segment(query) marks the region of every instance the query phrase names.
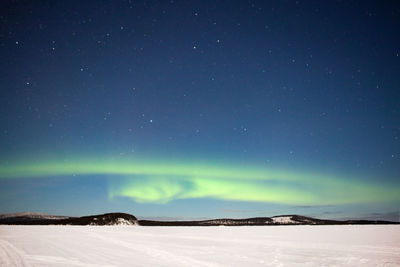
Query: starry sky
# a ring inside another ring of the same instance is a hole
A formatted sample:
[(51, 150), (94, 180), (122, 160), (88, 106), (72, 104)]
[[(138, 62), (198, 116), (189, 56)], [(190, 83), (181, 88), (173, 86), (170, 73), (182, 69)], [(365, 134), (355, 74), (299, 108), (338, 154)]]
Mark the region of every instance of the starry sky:
[(0, 213), (31, 211), (74, 216), (120, 211), (147, 218), (194, 218), (271, 216), (282, 214), (299, 214), (325, 218), (366, 218), (399, 220), (400, 190), (400, 5), (394, 1), (93, 1), (21, 1), (1, 1), (0, 13)]

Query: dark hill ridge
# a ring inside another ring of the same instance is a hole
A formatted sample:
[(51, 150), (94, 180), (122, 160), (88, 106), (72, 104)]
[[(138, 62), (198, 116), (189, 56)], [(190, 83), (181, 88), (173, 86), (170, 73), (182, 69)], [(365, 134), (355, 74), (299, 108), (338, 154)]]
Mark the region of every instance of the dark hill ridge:
[(261, 217), (242, 219), (227, 219), (229, 218), (197, 221), (163, 221), (141, 220), (138, 221), (139, 225), (146, 226), (223, 226), (236, 226), (255, 225), (259, 226), (264, 225), (264, 226), (271, 225), (339, 225), (362, 224), (400, 224), (396, 222), (382, 221), (354, 220), (348, 220), (344, 221), (330, 220), (317, 219), (298, 215), (279, 215), (281, 216), (267, 217)]
[(135, 216), (124, 213), (110, 213), (90, 216), (76, 217), (55, 216), (40, 214), (24, 213), (7, 215), (0, 215), (0, 224), (27, 225), (130, 225), (153, 226), (245, 226), (256, 225), (260, 226), (275, 225), (338, 225), (361, 224), (399, 224), (398, 222), (361, 220), (349, 220), (343, 221), (318, 219), (297, 215), (283, 215), (271, 217), (261, 217), (242, 219), (231, 219), (227, 218), (195, 221), (166, 221), (144, 220), (138, 220)]
[(137, 221), (138, 221), (136, 217), (132, 215), (124, 213), (107, 213), (107, 214), (88, 216), (73, 218), (65, 219), (61, 220), (57, 220), (57, 224), (80, 225), (137, 225)]
[(216, 219), (197, 221), (163, 221), (143, 220), (139, 220), (139, 225), (146, 226), (208, 226), (231, 225), (267, 225), (271, 219), (266, 217), (256, 217), (258, 218), (238, 219), (232, 219), (226, 218), (220, 219)]
[(353, 220), (340, 221), (334, 220), (328, 220), (318, 219), (297, 215), (279, 215), (281, 216), (267, 217), (261, 217), (242, 219), (217, 219), (197, 221), (161, 221), (143, 220), (139, 220), (139, 225), (146, 226), (223, 226), (221, 225), (230, 226), (234, 226), (255, 225), (259, 226), (264, 225), (264, 226), (271, 225), (339, 225), (362, 224), (400, 224), (396, 222), (384, 221)]
[(0, 222), (4, 222), (2, 221), (9, 222), (7, 221), (14, 222), (23, 222), (30, 221), (35, 222), (33, 221), (50, 220), (54, 220), (67, 219), (72, 217), (64, 216), (57, 216), (39, 213), (29, 212), (23, 212), (21, 213), (1, 214), (0, 215)]
[(91, 216), (75, 217), (55, 216), (43, 215), (42, 216), (36, 215), (35, 217), (23, 215), (19, 216), (19, 215), (7, 217), (8, 216), (0, 216), (0, 224), (32, 225), (137, 225), (138, 219), (134, 216), (129, 214), (123, 213), (106, 213), (108, 214), (95, 215)]

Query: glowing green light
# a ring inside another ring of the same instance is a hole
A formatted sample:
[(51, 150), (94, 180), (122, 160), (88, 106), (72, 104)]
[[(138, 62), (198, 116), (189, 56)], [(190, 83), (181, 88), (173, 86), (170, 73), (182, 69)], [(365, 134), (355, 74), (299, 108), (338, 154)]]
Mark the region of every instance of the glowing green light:
[(84, 175), (106, 175), (110, 178), (109, 197), (128, 197), (140, 203), (166, 203), (177, 199), (210, 198), (223, 200), (264, 202), (290, 204), (304, 204), (317, 205), (380, 202), (391, 202), (400, 200), (400, 191), (398, 185), (384, 186), (369, 181), (365, 182), (358, 180), (311, 173), (290, 172), (282, 170), (272, 170), (261, 168), (250, 168), (189, 163), (148, 162), (97, 160), (81, 160), (70, 162), (56, 161), (36, 162), (0, 165), (0, 178), (11, 179), (30, 177), (67, 176), (75, 174)]

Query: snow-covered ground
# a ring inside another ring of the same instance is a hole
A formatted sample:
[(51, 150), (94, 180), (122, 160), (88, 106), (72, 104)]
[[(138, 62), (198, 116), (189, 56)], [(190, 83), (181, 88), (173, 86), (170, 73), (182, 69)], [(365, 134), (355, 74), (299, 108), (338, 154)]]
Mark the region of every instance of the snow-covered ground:
[(256, 226), (222, 227), (151, 227), (129, 226), (9, 226), (1, 225), (0, 230), (0, 266), (362, 266), (400, 266), (400, 225), (390, 225), (370, 226), (364, 225), (330, 226)]

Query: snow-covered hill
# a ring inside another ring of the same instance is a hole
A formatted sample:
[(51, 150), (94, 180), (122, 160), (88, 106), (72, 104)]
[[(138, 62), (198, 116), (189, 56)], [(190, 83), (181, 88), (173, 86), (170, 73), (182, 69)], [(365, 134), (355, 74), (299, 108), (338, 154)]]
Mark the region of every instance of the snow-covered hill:
[(308, 217), (296, 215), (282, 215), (271, 217), (260, 217), (241, 219), (234, 219), (226, 218), (206, 220), (190, 221), (168, 221), (138, 220), (135, 216), (124, 213), (110, 213), (90, 216), (78, 217), (55, 216), (37, 213), (17, 213), (13, 214), (6, 214), (0, 215), (0, 224), (38, 225), (131, 225), (154, 226), (234, 226), (257, 225), (325, 225), (365, 224), (399, 224), (396, 222), (357, 220), (339, 221), (331, 220), (324, 220)]
[(97, 225), (138, 225), (137, 220), (135, 216), (129, 214), (121, 213), (110, 213), (98, 215), (78, 217), (54, 216), (44, 214), (36, 213), (16, 213), (14, 214), (7, 214), (1, 215), (0, 220), (0, 224), (9, 224), (32, 225)]
[(63, 219), (70, 218), (67, 216), (57, 216), (40, 213), (34, 212), (20, 212), (18, 213), (12, 213), (4, 214), (0, 214), (0, 219), (19, 218), (40, 219)]
[(81, 217), (71, 221), (66, 224), (77, 225), (130, 225), (137, 225), (137, 219), (133, 215), (121, 213), (109, 213), (107, 214), (97, 215), (93, 216), (89, 216)]
[(291, 218), (294, 216), (276, 216), (271, 218), (273, 224), (299, 224), (300, 222), (293, 219)]

